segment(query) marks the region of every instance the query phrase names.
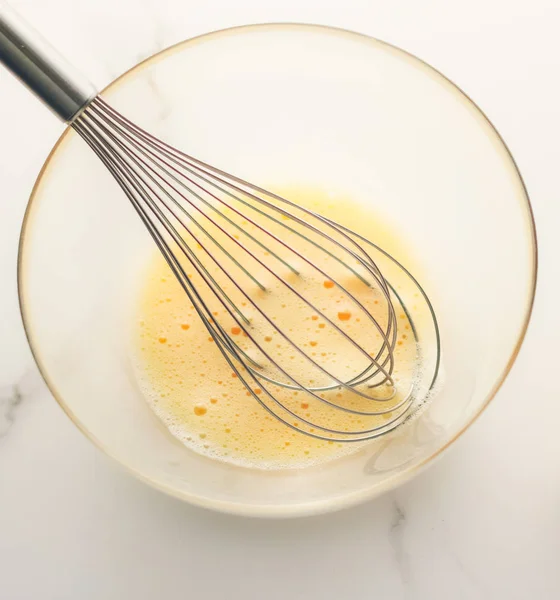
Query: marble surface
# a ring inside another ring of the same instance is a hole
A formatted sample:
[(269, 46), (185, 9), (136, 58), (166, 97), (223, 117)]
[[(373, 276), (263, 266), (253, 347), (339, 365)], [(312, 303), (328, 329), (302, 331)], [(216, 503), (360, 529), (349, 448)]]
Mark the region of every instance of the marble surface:
[(13, 4), (102, 86), (141, 59), (174, 42), (213, 29), (251, 22), (295, 21), (331, 24), (372, 34), (416, 53), (455, 80), (482, 106), (509, 144), (528, 186), (537, 219), (540, 249), (540, 280), (534, 316), (521, 355), (500, 393), (480, 419), (439, 461), (415, 480), (376, 501), (336, 514), (284, 522), (235, 518), (195, 509), (154, 491), (122, 472), (79, 433), (51, 397), (32, 362), (19, 317), (16, 283), (16, 260), (19, 229), (30, 189), (45, 157), (62, 128), (22, 87), (0, 69), (0, 282), (0, 598), (7, 600), (113, 600), (188, 597), (245, 599), (372, 598), (416, 600), (509, 598), (550, 600), (560, 598), (560, 392), (555, 378), (558, 368), (560, 270), (558, 266), (560, 213), (557, 141), (560, 135), (560, 39), (557, 34), (560, 15), (558, 0), (473, 0), (467, 4), (438, 0), (383, 2), (379, 0), (235, 0), (98, 0), (89, 3), (72, 0), (13, 0)]

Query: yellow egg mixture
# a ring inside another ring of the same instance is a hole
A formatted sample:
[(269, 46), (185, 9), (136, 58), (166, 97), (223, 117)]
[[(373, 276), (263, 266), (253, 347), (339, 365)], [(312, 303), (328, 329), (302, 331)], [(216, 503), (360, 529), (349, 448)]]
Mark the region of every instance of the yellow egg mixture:
[[(140, 288), (139, 302), (133, 329), (133, 355), (138, 381), (149, 405), (173, 435), (191, 449), (206, 456), (245, 467), (265, 469), (294, 468), (319, 464), (353, 452), (368, 442), (348, 443), (315, 439), (296, 430), (306, 428), (297, 418), (287, 415), (295, 430), (278, 421), (250, 394), (225, 360), (200, 319), (186, 294), (159, 252), (155, 251), (153, 259), (147, 267)], [(318, 212), (367, 237), (409, 267), (412, 261), (405, 247), (395, 234), (367, 207), (343, 195), (299, 188), (283, 191), (283, 195), (305, 207)], [(342, 348), (321, 315), (310, 313), (302, 318), (300, 312), (287, 310), (282, 295), (272, 293), (270, 302), (277, 302), (272, 307), (298, 344), (311, 355), (337, 367), (341, 378), (351, 370), (353, 359), (347, 348)], [(372, 417), (341, 412), (300, 392), (271, 385), (270, 389), (303, 419), (329, 427), (351, 430), (368, 428), (387, 420), (390, 414)], [(333, 320), (344, 324), (349, 335), (366, 344), (363, 319), (331, 281), (310, 278), (305, 289), (325, 311), (330, 311)], [(395, 354), (396, 364), (394, 374), (398, 392), (394, 404), (408, 391), (417, 355), (416, 343), (407, 317), (401, 310), (398, 316), (398, 340)], [(286, 361), (299, 359), (276, 336), (276, 331), (261, 331), (263, 343)], [(357, 299), (373, 311), (381, 309), (370, 288), (358, 282), (347, 280)], [(321, 397), (351, 407), (364, 407), (368, 401), (352, 399), (346, 390), (338, 388), (321, 393)], [(248, 343), (240, 327), (233, 321), (228, 325), (232, 338)], [(266, 396), (256, 383), (252, 389), (261, 399)], [(305, 362), (301, 362), (301, 377), (305, 376)], [(391, 277), (405, 277), (397, 270)], [(223, 307), (215, 307), (216, 319)], [(398, 288), (400, 283), (391, 278), (391, 283)], [(312, 427), (306, 427), (310, 432), (319, 432)], [(260, 291), (255, 287), (255, 300)]]

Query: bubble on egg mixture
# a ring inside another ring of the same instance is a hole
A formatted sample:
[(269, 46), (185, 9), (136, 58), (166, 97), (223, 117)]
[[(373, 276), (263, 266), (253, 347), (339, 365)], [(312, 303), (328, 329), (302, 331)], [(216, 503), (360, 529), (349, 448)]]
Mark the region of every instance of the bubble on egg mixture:
[[(193, 451), (212, 458), (245, 467), (264, 469), (300, 468), (323, 463), (355, 452), (369, 442), (345, 443), (315, 439), (296, 430), (305, 426), (297, 417), (290, 416), (293, 429), (280, 422), (258, 403), (227, 363), (163, 258), (157, 253), (147, 268), (141, 288), (133, 345), (135, 371), (148, 404), (172, 434)], [(325, 325), (324, 315), (310, 312), (299, 322), (294, 322), (285, 292), (272, 281), (266, 283), (275, 293), (269, 294), (283, 326), (312, 358), (336, 370), (339, 378), (354, 372), (352, 362), (358, 359), (348, 351), (341, 352), (333, 328)], [(361, 430), (387, 422), (391, 417), (391, 413), (374, 417), (353, 414), (334, 409), (301, 391), (266, 384), (272, 394), (277, 394), (299, 417), (332, 429)], [(318, 299), (334, 321), (342, 323), (358, 336), (363, 329), (362, 316), (333, 282), (323, 277), (319, 282), (303, 277), (303, 285), (316, 286)], [(287, 365), (305, 383), (313, 386), (316, 375), (309, 372), (309, 364), (294, 348), (290, 348), (273, 328), (258, 330), (263, 348)], [(402, 394), (408, 391), (417, 355), (416, 341), (407, 318), (399, 313), (395, 381), (407, 381)], [(379, 231), (379, 222), (364, 208), (342, 200), (325, 206), (316, 198), (301, 197), (301, 201), (312, 208), (318, 208), (330, 218), (344, 222), (344, 215), (351, 214), (355, 222), (345, 223), (357, 229)], [(348, 391), (338, 388), (320, 392), (323, 399), (353, 408), (357, 400)], [(249, 355), (254, 351), (242, 329), (234, 321), (227, 331)], [(355, 278), (344, 282), (357, 297), (373, 291)], [(253, 383), (252, 390), (263, 402), (267, 401), (263, 384)], [(217, 307), (213, 314), (217, 319), (226, 317), (226, 309)], [(394, 245), (394, 236), (385, 233), (386, 238)], [(305, 265), (298, 265), (299, 270), (305, 274)], [(243, 308), (251, 317), (250, 305)], [(310, 426), (310, 433), (322, 433)], [(254, 294), (262, 293), (256, 286)]]

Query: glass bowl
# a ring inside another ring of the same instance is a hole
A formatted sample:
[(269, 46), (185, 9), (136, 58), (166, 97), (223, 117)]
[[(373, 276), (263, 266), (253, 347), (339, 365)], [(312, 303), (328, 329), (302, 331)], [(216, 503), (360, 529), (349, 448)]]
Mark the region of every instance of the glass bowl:
[(129, 362), (128, 339), (135, 285), (154, 244), (122, 193), (100, 163), (71, 129), (65, 132), (47, 160), (32, 194), (22, 232), (19, 261), (19, 292), (24, 324), (36, 361), (53, 394), (75, 424), (106, 453), (150, 485), (195, 504), (227, 512), (258, 516), (292, 516), (338, 509), (371, 498), (411, 478), (445, 449), (472, 423), (497, 392), (516, 357), (530, 317), (536, 283), (536, 239), (530, 204), (520, 174), (502, 139), (478, 107), (450, 81), (416, 57), (381, 41), (346, 31), (309, 25), (258, 25), (219, 31), (179, 44), (152, 57), (113, 82), (102, 94), (109, 102), (146, 129), (195, 156), (264, 187), (304, 185), (337, 188), (368, 204), (403, 234), (423, 268), (422, 282), (432, 299), (441, 327), (443, 377), (437, 395), (418, 419), (345, 458), (301, 470), (261, 471), (232, 466), (194, 454), (170, 435), (142, 398)]

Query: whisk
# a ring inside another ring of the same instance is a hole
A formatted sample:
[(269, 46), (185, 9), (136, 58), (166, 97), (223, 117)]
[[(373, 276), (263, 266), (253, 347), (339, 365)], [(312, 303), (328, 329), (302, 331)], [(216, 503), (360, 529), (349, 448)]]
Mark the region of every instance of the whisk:
[[(72, 70), (54, 50), (7, 5), (0, 5), (0, 60), (82, 137), (119, 184), (179, 282), (210, 338), (250, 396), (284, 425), (316, 438), (340, 442), (363, 441), (384, 435), (412, 417), (436, 382), (440, 361), (440, 341), (437, 320), (430, 300), (416, 279), (396, 259), (367, 238), (314, 211), (203, 162), (163, 142), (123, 116), (100, 97), (90, 83)], [(395, 373), (401, 321), (415, 341), (413, 369), (398, 383)], [(415, 317), (403, 298), (404, 292), (424, 309), (424, 328), (433, 345), (431, 360), (427, 360)], [(308, 406), (319, 403), (344, 419), (314, 420)], [(316, 352), (315, 329), (337, 352)], [(405, 290), (397, 290), (383, 274), (387, 269), (406, 282)]]

